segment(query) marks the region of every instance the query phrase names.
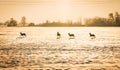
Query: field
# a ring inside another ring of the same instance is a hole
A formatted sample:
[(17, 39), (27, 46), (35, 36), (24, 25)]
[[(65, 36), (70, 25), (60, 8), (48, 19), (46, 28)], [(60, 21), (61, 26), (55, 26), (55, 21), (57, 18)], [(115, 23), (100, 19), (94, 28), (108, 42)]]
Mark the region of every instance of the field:
[[(46, 69), (51, 70), (120, 70), (120, 28), (118, 27), (1, 27), (0, 30), (0, 70), (27, 70), (31, 69), (35, 70), (48, 70)], [(96, 38), (92, 39), (88, 36), (90, 32), (95, 34), (96, 36)], [(75, 37), (74, 39), (70, 39), (68, 35), (68, 33), (72, 33), (76, 36)], [(59, 39), (57, 39), (56, 33), (59, 32), (61, 33), (61, 38)], [(26, 33), (27, 36), (20, 36), (20, 32), (22, 32)]]

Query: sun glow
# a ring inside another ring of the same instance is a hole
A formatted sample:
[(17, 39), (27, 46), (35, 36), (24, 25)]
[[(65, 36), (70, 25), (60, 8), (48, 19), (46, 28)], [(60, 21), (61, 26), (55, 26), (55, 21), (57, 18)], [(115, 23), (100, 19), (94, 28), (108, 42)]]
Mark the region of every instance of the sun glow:
[(47, 21), (45, 20), (56, 21), (64, 21), (62, 22), (69, 20), (75, 21), (79, 20), (79, 18), (93, 17), (98, 16), (102, 17), (109, 16), (107, 15), (111, 12), (115, 12), (116, 11), (120, 12), (119, 6), (120, 0), (112, 1), (114, 0), (108, 0), (110, 1), (106, 0), (14, 0), (8, 1), (10, 0), (6, 0), (4, 1), (0, 1), (0, 16), (1, 14), (0, 19), (1, 19), (0, 22), (5, 22), (5, 21), (10, 19), (12, 17), (18, 21), (20, 21), (22, 16), (25, 16), (27, 20), (27, 22), (32, 22), (39, 23)]
[(61, 3), (58, 5), (59, 11), (59, 15), (61, 16), (61, 20), (64, 21), (71, 18), (70, 17), (69, 14), (70, 16), (70, 0), (60, 0), (62, 1), (58, 3)]

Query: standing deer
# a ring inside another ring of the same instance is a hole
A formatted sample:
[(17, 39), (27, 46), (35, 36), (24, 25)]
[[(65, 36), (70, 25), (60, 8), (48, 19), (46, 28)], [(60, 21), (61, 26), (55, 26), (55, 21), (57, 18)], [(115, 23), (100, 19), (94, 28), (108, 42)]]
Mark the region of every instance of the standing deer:
[(61, 35), (58, 31), (57, 34), (57, 39), (60, 39)]
[(26, 33), (24, 33), (20, 32), (21, 37), (22, 36), (26, 36)]
[(75, 35), (73, 34), (68, 33), (68, 34), (70, 38), (68, 39), (74, 39), (75, 37)]
[(96, 37), (95, 34), (89, 33), (89, 34), (91, 38), (92, 39)]

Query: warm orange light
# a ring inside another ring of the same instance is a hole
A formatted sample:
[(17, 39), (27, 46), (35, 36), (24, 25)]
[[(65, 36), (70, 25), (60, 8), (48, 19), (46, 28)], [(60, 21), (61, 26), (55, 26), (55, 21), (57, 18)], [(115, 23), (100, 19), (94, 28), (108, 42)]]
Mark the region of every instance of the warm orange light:
[(90, 17), (101, 16), (99, 17), (103, 16), (101, 17), (109, 16), (107, 15), (111, 12), (119, 11), (118, 12), (120, 11), (119, 6), (120, 0), (112, 1), (114, 0), (108, 0), (110, 1), (106, 0), (29, 0), (31, 1), (27, 0), (16, 0), (12, 1), (6, 0), (5, 2), (3, 1), (1, 2), (0, 0), (0, 16), (1, 14), (0, 19), (1, 19), (0, 22), (3, 21), (3, 22), (10, 19), (12, 17), (18, 21), (20, 22), (20, 21), (22, 17), (22, 16), (26, 16), (26, 21), (29, 22), (33, 22), (38, 23), (43, 22), (47, 20), (54, 21), (64, 21), (71, 20), (76, 21), (80, 19), (78, 18)]

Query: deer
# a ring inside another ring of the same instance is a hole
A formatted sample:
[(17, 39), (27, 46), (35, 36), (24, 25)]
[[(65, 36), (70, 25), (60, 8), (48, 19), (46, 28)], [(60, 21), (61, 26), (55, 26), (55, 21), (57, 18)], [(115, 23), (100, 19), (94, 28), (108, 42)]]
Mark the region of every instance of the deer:
[(70, 38), (68, 39), (74, 39), (75, 37), (75, 35), (73, 34), (68, 33), (68, 34)]
[(91, 38), (92, 39), (96, 37), (95, 34), (89, 33), (89, 34)]
[(20, 36), (26, 36), (26, 33), (24, 33), (20, 32)]
[(57, 34), (57, 39), (60, 39), (61, 35), (58, 31)]

